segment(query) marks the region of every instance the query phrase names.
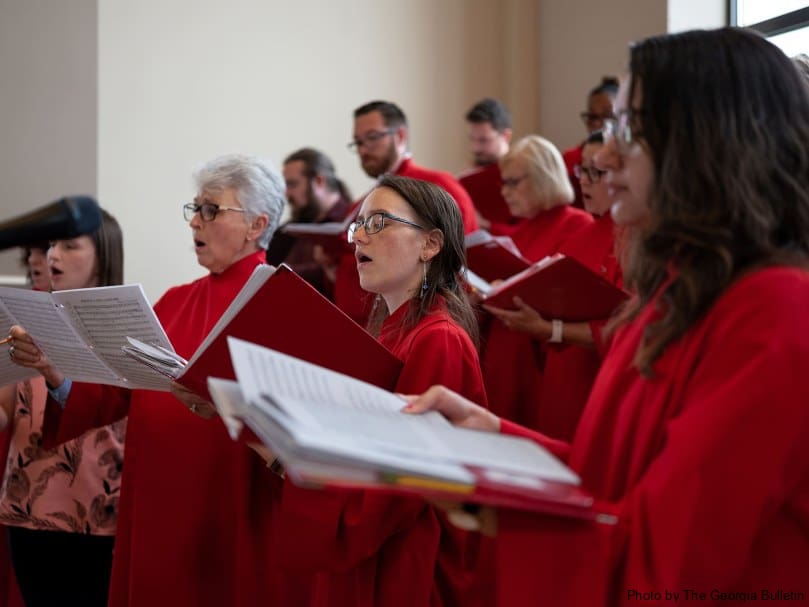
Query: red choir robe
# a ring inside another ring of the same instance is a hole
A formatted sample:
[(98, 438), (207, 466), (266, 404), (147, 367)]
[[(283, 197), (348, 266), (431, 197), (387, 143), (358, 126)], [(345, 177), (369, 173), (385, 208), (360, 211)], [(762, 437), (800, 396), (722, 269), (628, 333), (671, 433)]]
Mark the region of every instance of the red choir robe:
[[(281, 501), (281, 514), (277, 519), (276, 548), (281, 562), (279, 566), (298, 573), (313, 571), (311, 606), (378, 607), (400, 607), (475, 605), (486, 589), (481, 587), (480, 567), (488, 564), (489, 580), (493, 581), (493, 547), (475, 534), (468, 534), (448, 525), (440, 513), (420, 499), (389, 495), (382, 491), (308, 490), (286, 483)], [(400, 324), (408, 304), (401, 306), (384, 323), (378, 340), (405, 362), (395, 391), (410, 394), (421, 393), (434, 384), (448, 385), (479, 404), (487, 404), (477, 353), (469, 337), (451, 318), (443, 302), (411, 331), (402, 331)]]
[[(270, 605), (279, 592), (266, 562), (272, 547), (267, 532), (273, 491), (280, 491), (280, 482), (247, 446), (232, 441), (218, 419), (205, 420), (193, 414), (169, 393), (139, 390), (130, 391), (108, 386), (74, 383), (64, 411), (52, 400), (48, 400), (43, 436), (48, 446), (73, 438), (90, 428), (105, 425), (128, 414), (129, 421), (109, 603), (110, 607), (201, 606), (219, 607), (223, 605), (260, 606)], [(240, 260), (222, 272), (167, 291), (153, 308), (178, 354), (189, 358), (264, 257), (263, 251)]]
[[(618, 331), (597, 379), (569, 451), (568, 464), (581, 475), (583, 485), (618, 516), (618, 525), (610, 526), (505, 510), (498, 514), (498, 545), (499, 605), (563, 605), (574, 607), (675, 604), (671, 592), (679, 593), (679, 604), (709, 606), (739, 605), (765, 600), (774, 604), (806, 605), (809, 600), (809, 387), (804, 379), (809, 358), (809, 273), (793, 268), (773, 267), (757, 270), (737, 280), (685, 334), (669, 346), (653, 366), (654, 377), (642, 378), (632, 362), (644, 328), (662, 314), (653, 301), (635, 320)], [(501, 431), (530, 436), (526, 431), (504, 422)], [(706, 594), (685, 601), (684, 589)], [(633, 592), (656, 593), (642, 601)], [(755, 592), (757, 597), (743, 602), (744, 594), (728, 595)]]
[[(485, 334), (482, 360), (482, 364), (487, 394), (493, 410), (498, 416), (532, 427), (536, 422), (537, 398), (540, 392), (544, 359), (543, 345), (526, 334), (509, 329), (497, 319), (490, 318), (483, 330)], [(522, 222), (511, 236), (524, 257), (533, 262), (558, 252), (568, 238), (578, 230), (593, 222), (591, 215), (568, 205), (560, 205)]]
[(523, 219), (512, 215), (506, 202), (502, 195), (502, 182), (499, 164), (495, 162), (490, 164), (472, 169), (459, 176), (458, 180), (468, 193), (478, 213), (490, 222), (489, 232), (498, 235), (509, 235)]
[[(363, 290), (360, 286), (353, 245), (340, 256), (337, 262), (334, 290), (334, 302), (341, 310), (362, 326), (366, 325), (373, 306), (374, 297)], [(433, 183), (445, 189), (455, 201), (461, 213), (465, 233), (471, 233), (479, 228), (473, 204), (467, 192), (452, 175), (418, 166), (407, 157), (399, 165), (394, 174)], [(362, 203), (364, 196), (352, 206), (351, 212)]]
[[(584, 347), (567, 344), (544, 344), (544, 361), (543, 376), (538, 397), (535, 421), (531, 426), (546, 435), (570, 442), (602, 360), (602, 355), (598, 346), (602, 342), (601, 333), (607, 319), (595, 319), (589, 323), (594, 337), (594, 347)], [(595, 222), (574, 233), (560, 248), (561, 252), (576, 259), (614, 285), (622, 288), (622, 272), (614, 251), (614, 236), (615, 226), (608, 211), (604, 216), (597, 217)]]

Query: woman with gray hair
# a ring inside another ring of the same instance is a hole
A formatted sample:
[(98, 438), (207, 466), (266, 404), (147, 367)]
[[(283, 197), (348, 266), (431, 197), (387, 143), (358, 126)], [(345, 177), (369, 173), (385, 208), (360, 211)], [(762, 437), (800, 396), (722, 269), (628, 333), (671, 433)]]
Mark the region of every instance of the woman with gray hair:
[[(262, 605), (277, 592), (269, 576), (256, 573), (269, 570), (269, 542), (260, 536), (274, 477), (249, 449), (231, 440), (221, 424), (192, 413), (170, 394), (77, 383), (70, 384), (25, 335), (15, 335), (16, 352), (27, 351), (26, 366), (38, 369), (52, 388), (42, 438), (47, 445), (57, 444), (129, 414), (129, 429), (110, 592), (109, 606), (152, 607), (156, 604), (180, 606)], [(213, 159), (196, 173), (197, 196), (183, 209), (190, 225), (198, 261), (210, 274), (191, 283), (169, 289), (155, 305), (155, 311), (178, 354), (189, 358), (263, 259), (264, 253), (285, 205), (283, 180), (272, 164), (255, 157), (232, 155)]]
[[(570, 235), (594, 221), (589, 214), (571, 206), (574, 195), (561, 154), (551, 142), (533, 134), (518, 141), (500, 161), (503, 188), (502, 192), (512, 214), (525, 219), (511, 236), (524, 257), (533, 263), (558, 252)], [(513, 323), (498, 308), (486, 307), (488, 311), (493, 315), (485, 331), (482, 364), (487, 393), (497, 415), (533, 428), (536, 424), (537, 397), (541, 384), (544, 361), (543, 342)]]

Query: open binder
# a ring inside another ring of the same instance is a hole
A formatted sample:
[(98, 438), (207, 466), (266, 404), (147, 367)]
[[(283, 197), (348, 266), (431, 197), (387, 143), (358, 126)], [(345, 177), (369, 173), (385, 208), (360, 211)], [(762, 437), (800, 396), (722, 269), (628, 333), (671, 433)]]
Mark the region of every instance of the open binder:
[(300, 238), (305, 238), (323, 247), (327, 254), (335, 256), (346, 250), (351, 246), (347, 240), (347, 230), (356, 217), (359, 210), (359, 204), (346, 217), (342, 222), (301, 223), (295, 222), (287, 223), (281, 227), (281, 231), (286, 234)]
[(499, 284), (490, 288), (481, 304), (506, 309), (514, 309), (513, 298), (517, 296), (547, 319), (557, 319), (567, 322), (580, 322), (607, 318), (629, 297), (627, 293), (571, 257), (558, 254), (545, 258)]
[[(74, 381), (109, 384), (130, 388), (167, 390), (170, 382), (164, 377), (156, 374), (124, 355), (121, 349), (128, 335), (162, 348), (172, 348), (140, 285), (125, 285), (60, 291), (52, 293), (10, 288), (0, 288), (0, 331), (7, 331), (14, 323), (23, 326), (54, 365)], [(36, 371), (16, 365), (6, 356), (0, 356), (0, 386), (35, 376)]]
[(465, 236), (467, 267), (477, 275), (489, 282), (501, 279), (505, 279), (524, 270), (530, 266), (531, 262), (523, 257), (516, 245), (509, 236), (494, 236), (483, 230), (479, 230)]
[(188, 362), (178, 361), (176, 355), (136, 343), (126, 346), (125, 351), (146, 365), (168, 376), (198, 394), (209, 396), (207, 382), (209, 376), (235, 378), (226, 340), (229, 336), (249, 340), (386, 388), (393, 388), (402, 366), (401, 361), (287, 266), (283, 264), (276, 270), (270, 266), (259, 266)]
[(416, 416), (401, 413), (405, 401), (389, 391), (255, 344), (231, 338), (227, 339), (238, 382), (209, 377), (212, 398), (232, 437), (237, 440), (245, 426), (282, 461), (292, 482), (306, 486), (355, 488), (419, 495), (429, 498), (489, 504), (608, 522), (610, 517), (593, 509), (594, 499), (580, 488), (577, 475), (540, 446), (523, 438), (456, 428), (436, 412)]

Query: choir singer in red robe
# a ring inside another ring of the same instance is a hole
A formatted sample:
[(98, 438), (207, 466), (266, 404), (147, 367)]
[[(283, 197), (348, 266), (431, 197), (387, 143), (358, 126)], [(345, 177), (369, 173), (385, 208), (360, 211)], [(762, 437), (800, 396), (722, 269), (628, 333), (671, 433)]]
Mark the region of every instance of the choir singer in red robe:
[[(51, 386), (56, 388), (48, 402), (43, 437), (45, 444), (57, 444), (129, 414), (126, 452), (109, 600), (110, 607), (219, 607), (223, 605), (264, 606), (278, 592), (266, 563), (273, 546), (261, 532), (268, 512), (260, 505), (270, 503), (274, 477), (247, 446), (232, 441), (219, 420), (204, 419), (210, 412), (195, 415), (169, 393), (123, 390), (116, 387), (71, 383), (42, 356), (36, 366)], [(184, 207), (199, 264), (210, 273), (203, 278), (168, 290), (155, 305), (155, 311), (178, 354), (190, 357), (255, 269), (265, 259), (265, 250), (277, 226), (285, 203), (283, 178), (271, 164), (259, 158), (233, 155), (210, 160), (196, 174), (197, 196)]]
[[(490, 545), (477, 534), (470, 534), (449, 525), (444, 515), (422, 500), (361, 491), (324, 491), (301, 489), (287, 482), (284, 487), (275, 548), (283, 567), (312, 572), (312, 606), (374, 607), (486, 606), (486, 583), (493, 579), (493, 567), (483, 576), (484, 557), (493, 555)], [(387, 175), (363, 202), (356, 221), (350, 226), (349, 239), (355, 246), (355, 256), (362, 288), (378, 295), (369, 330), (404, 363), (396, 388), (400, 392), (420, 392), (436, 384), (448, 384), (478, 405), (487, 405), (476, 347), (477, 323), (458, 274), (464, 264), (464, 236), (461, 215), (453, 199), (442, 188), (420, 180)]]
[[(604, 525), (504, 510), (497, 512), (499, 605), (601, 606), (690, 604), (739, 605), (762, 600), (774, 604), (806, 604), (809, 599), (809, 389), (805, 380), (809, 348), (809, 92), (791, 61), (771, 43), (751, 31), (728, 28), (652, 37), (631, 46), (630, 73), (617, 98), (618, 118), (607, 123), (608, 140), (596, 163), (606, 169), (616, 223), (630, 227), (625, 278), (638, 294), (618, 320), (619, 325), (569, 450), (556, 443), (555, 448), (581, 476), (583, 486), (617, 516), (617, 525)], [(457, 424), (513, 434), (534, 435), (439, 387), (414, 400), (410, 411), (438, 409)]]

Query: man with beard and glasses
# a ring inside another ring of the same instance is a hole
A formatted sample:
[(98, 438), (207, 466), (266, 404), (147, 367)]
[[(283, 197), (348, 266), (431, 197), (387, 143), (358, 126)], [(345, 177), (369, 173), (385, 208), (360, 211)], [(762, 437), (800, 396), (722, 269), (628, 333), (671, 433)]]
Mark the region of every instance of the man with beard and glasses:
[(466, 115), (469, 149), (473, 157), (475, 166), (459, 175), (459, 181), (469, 194), (475, 207), (480, 227), (494, 234), (509, 234), (521, 220), (517, 217), (511, 214), (501, 192), (502, 182), (498, 161), (508, 153), (512, 135), (511, 118), (507, 108), (498, 99), (486, 98), (473, 105)]
[[(290, 223), (321, 223), (342, 221), (351, 205), (351, 195), (346, 185), (337, 177), (334, 165), (328, 156), (314, 148), (302, 148), (289, 155), (284, 161), (283, 174), (286, 185), (286, 196), (291, 209)], [(267, 252), (267, 263), (274, 265), (285, 263), (323, 294), (331, 298), (331, 285), (321, 264), (316, 261), (315, 245), (313, 241), (284, 233), (282, 228), (273, 238)]]
[[(474, 207), (468, 193), (454, 177), (448, 173), (425, 168), (414, 163), (408, 150), (409, 138), (409, 128), (404, 112), (395, 103), (377, 100), (365, 104), (354, 110), (354, 122), (353, 139), (347, 146), (359, 155), (362, 168), (369, 177), (378, 178), (391, 174), (434, 183), (448, 192), (459, 208), (462, 217), (464, 232), (468, 234), (478, 229), (478, 223)], [(373, 300), (360, 286), (353, 249), (340, 256), (335, 269), (334, 301), (342, 310), (360, 324), (366, 324)], [(362, 204), (363, 196), (355, 204), (355, 208)]]

